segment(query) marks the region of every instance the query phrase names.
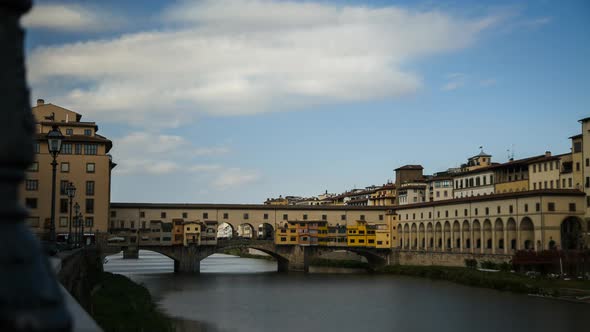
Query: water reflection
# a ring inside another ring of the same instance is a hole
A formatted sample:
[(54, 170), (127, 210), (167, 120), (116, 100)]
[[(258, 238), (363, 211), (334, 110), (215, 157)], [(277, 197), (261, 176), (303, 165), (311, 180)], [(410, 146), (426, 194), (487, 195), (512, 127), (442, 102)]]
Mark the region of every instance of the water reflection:
[(104, 270), (123, 272), (137, 282), (145, 284), (166, 313), (176, 317), (179, 331), (319, 331), (430, 331), (434, 330), (457, 331), (568, 331), (583, 330), (582, 319), (588, 312), (588, 306), (540, 299), (483, 289), (470, 288), (445, 282), (435, 282), (427, 280), (379, 275), (325, 275), (279, 274), (268, 271), (276, 271), (276, 263), (263, 260), (243, 259), (225, 255), (215, 255), (202, 262), (202, 275), (174, 275), (172, 262), (160, 257), (160, 263), (153, 253), (140, 253), (141, 259), (135, 261), (111, 259)]

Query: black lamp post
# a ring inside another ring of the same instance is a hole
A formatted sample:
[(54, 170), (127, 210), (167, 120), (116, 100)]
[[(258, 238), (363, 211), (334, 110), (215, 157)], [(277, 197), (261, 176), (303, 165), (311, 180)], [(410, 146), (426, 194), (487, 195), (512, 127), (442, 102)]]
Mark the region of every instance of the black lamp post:
[(84, 219), (81, 213), (79, 215), (79, 220), (81, 227), (81, 238), (80, 236), (81, 243), (81, 247), (84, 247), (86, 243), (84, 235)]
[(46, 134), (48, 145), (48, 149), (53, 159), (51, 164), (52, 168), (52, 179), (51, 202), (50, 229), (50, 242), (52, 245), (55, 244), (56, 237), (55, 230), (55, 204), (56, 196), (55, 198), (56, 184), (56, 169), (58, 164), (56, 159), (60, 152), (62, 143), (63, 136), (59, 130), (58, 126), (54, 125), (51, 130)]
[(80, 213), (80, 206), (77, 201), (74, 206), (74, 217), (73, 221), (75, 229), (74, 230), (74, 236), (75, 240), (74, 242), (75, 246), (78, 246), (79, 240), (78, 242), (79, 236), (78, 231), (79, 227), (78, 222), (78, 216)]
[(69, 221), (68, 240), (68, 244), (72, 243), (72, 208), (73, 199), (75, 195), (76, 191), (76, 189), (73, 183), (71, 182), (70, 181), (66, 189), (69, 200)]
[(34, 161), (33, 140), (35, 129), (29, 101), (30, 97), (25, 75), (24, 32), (19, 23), (20, 17), (31, 8), (31, 0), (0, 1), (0, 44), (2, 48), (0, 55), (0, 100), (2, 120), (0, 124), (0, 131), (6, 139), (0, 140), (0, 235), (0, 271), (3, 287), (0, 287), (0, 331), (68, 331), (72, 325), (70, 316), (66, 310), (62, 294), (54, 274), (37, 238), (33, 235), (25, 220), (28, 216), (27, 211), (22, 205), (18, 189), (25, 177), (25, 169)]

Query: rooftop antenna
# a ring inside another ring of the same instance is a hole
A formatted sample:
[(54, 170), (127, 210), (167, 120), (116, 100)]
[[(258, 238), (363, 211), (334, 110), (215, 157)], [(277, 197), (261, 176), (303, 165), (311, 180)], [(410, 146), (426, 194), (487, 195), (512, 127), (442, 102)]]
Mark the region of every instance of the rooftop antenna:
[(480, 146), (479, 148), (481, 153), (483, 153), (483, 146)]

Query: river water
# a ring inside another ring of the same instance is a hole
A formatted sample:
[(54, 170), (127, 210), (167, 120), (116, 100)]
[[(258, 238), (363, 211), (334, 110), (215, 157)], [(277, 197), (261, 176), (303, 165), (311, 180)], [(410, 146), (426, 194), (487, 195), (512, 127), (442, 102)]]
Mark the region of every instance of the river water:
[(276, 262), (217, 254), (201, 261), (201, 275), (174, 275), (172, 261), (164, 256), (141, 250), (139, 260), (123, 260), (121, 254), (109, 257), (104, 270), (126, 275), (136, 282), (144, 284), (152, 294), (163, 311), (176, 319), (177, 331), (216, 332), (237, 331), (241, 332), (260, 331), (288, 332), (293, 331), (493, 331), (589, 331), (590, 306), (463, 286), (441, 281), (385, 275), (319, 275), (296, 273), (282, 274), (276, 273)]

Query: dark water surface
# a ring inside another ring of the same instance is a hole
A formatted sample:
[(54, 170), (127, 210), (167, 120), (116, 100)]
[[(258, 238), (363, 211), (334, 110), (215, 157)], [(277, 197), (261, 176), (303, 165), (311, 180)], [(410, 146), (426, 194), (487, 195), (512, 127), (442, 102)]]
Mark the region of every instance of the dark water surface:
[(110, 256), (105, 271), (124, 274), (148, 288), (164, 312), (176, 318), (178, 331), (246, 331), (356, 331), (585, 331), (589, 331), (590, 306), (537, 298), (457, 285), (451, 283), (424, 279), (383, 275), (341, 275), (277, 274), (275, 262), (217, 254), (201, 261), (201, 275), (190, 276), (173, 274), (173, 262), (162, 255), (141, 251), (139, 260), (123, 260), (121, 255)]

